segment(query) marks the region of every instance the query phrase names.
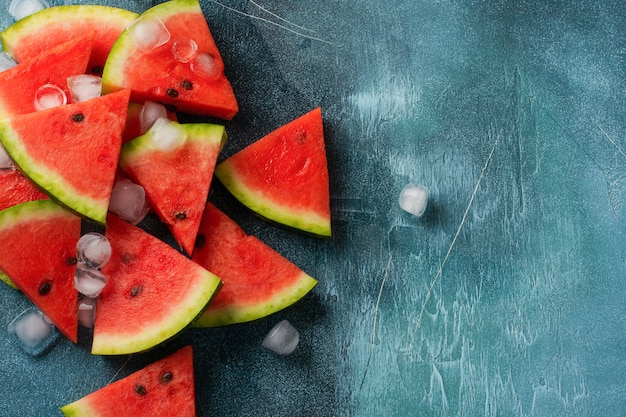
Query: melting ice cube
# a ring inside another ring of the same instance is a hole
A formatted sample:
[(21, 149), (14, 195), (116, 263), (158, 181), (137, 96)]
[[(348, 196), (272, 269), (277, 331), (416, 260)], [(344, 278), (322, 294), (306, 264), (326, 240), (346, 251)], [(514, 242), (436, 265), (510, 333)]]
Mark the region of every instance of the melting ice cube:
[(17, 63), (10, 55), (5, 52), (0, 52), (0, 72), (4, 71), (13, 67), (14, 67)]
[(94, 75), (82, 74), (80, 75), (71, 76), (67, 78), (67, 85), (73, 102), (79, 102), (86, 101), (90, 99), (98, 97), (101, 95), (102, 81), (101, 77)]
[(213, 78), (217, 77), (220, 73), (220, 69), (216, 62), (216, 59), (211, 55), (205, 52), (197, 54), (197, 55), (191, 64), (192, 71), (202, 77), (207, 78)]
[(90, 267), (86, 264), (78, 261), (76, 268), (74, 279), (74, 286), (78, 292), (88, 297), (93, 298), (98, 297), (108, 281), (108, 277), (99, 270), (95, 268)]
[(421, 217), (425, 211), (428, 199), (428, 188), (424, 186), (408, 183), (402, 190), (399, 197), (399, 205), (403, 210), (416, 216)]
[(167, 118), (160, 118), (155, 121), (150, 130), (151, 139), (156, 147), (164, 152), (168, 152), (174, 150), (187, 139), (185, 133), (179, 129)]
[(37, 110), (43, 110), (54, 107), (66, 104), (67, 102), (67, 98), (64, 91), (56, 85), (50, 84), (46, 84), (38, 88), (35, 96), (34, 105)]
[(127, 179), (121, 179), (114, 184), (109, 204), (109, 210), (121, 218), (133, 224), (139, 223), (149, 211), (149, 206), (147, 202), (144, 188)]
[(12, 0), (10, 4), (8, 9), (9, 13), (13, 16), (15, 20), (19, 20), (34, 13), (49, 7), (49, 6), (45, 1), (41, 0)]
[(32, 307), (23, 312), (10, 323), (7, 328), (8, 332), (16, 337), (23, 350), (32, 355), (36, 356), (42, 354), (56, 342), (60, 334), (56, 328), (44, 314), (36, 308)]
[(185, 63), (192, 61), (196, 57), (198, 49), (198, 44), (194, 40), (189, 38), (184, 37), (182, 38), (178, 38), (173, 41), (171, 50), (173, 55), (176, 60)]
[(168, 30), (160, 19), (156, 17), (144, 16), (140, 16), (127, 27), (128, 33), (138, 48), (148, 51), (155, 49), (169, 41), (171, 36)]
[(76, 246), (78, 257), (78, 261), (92, 268), (100, 268), (108, 262), (111, 256), (112, 251), (111, 246), (107, 238), (103, 234), (92, 232), (84, 235), (79, 239)]
[(139, 115), (140, 125), (141, 134), (144, 134), (154, 123), (157, 119), (162, 118), (167, 118), (167, 111), (165, 107), (161, 104), (155, 102), (149, 101), (145, 101)]
[(0, 146), (0, 171), (9, 171), (14, 169), (14, 167), (13, 163), (5, 149), (1, 144)]
[(83, 297), (79, 300), (78, 309), (78, 319), (79, 323), (82, 327), (89, 328), (93, 328), (95, 319), (97, 299), (88, 297)]
[(282, 320), (278, 324), (274, 326), (263, 340), (262, 345), (266, 348), (273, 351), (278, 354), (283, 355), (289, 355), (295, 350), (299, 342), (299, 332), (292, 326), (290, 322), (286, 320)]

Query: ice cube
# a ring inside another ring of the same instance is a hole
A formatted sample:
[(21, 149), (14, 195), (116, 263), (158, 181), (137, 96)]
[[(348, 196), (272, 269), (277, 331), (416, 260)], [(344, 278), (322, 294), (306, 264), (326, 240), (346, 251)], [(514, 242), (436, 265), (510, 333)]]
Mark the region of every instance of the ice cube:
[(44, 314), (36, 308), (32, 307), (23, 312), (10, 323), (7, 329), (9, 333), (15, 336), (23, 350), (28, 353), (36, 356), (42, 354), (56, 342), (60, 334), (56, 328)]
[(192, 61), (196, 57), (198, 49), (198, 44), (194, 40), (189, 38), (184, 37), (182, 38), (178, 38), (173, 41), (171, 50), (173, 55), (176, 60), (185, 63)]
[(107, 238), (102, 234), (94, 232), (90, 232), (82, 236), (78, 241), (76, 246), (79, 262), (83, 263), (92, 268), (100, 268), (108, 262), (111, 256), (112, 251), (111, 246)]
[(0, 52), (0, 72), (7, 70), (17, 65), (17, 63), (13, 58), (13, 57), (5, 52)]
[(67, 98), (65, 93), (62, 89), (55, 85), (51, 84), (45, 84), (38, 88), (35, 96), (34, 105), (37, 110), (43, 110), (54, 107), (66, 104), (67, 102)]
[(170, 33), (163, 23), (159, 18), (152, 16), (141, 16), (133, 21), (126, 29), (129, 35), (137, 47), (145, 51), (153, 50), (165, 44), (169, 41), (171, 36)]
[(147, 202), (144, 188), (128, 179), (121, 179), (115, 183), (112, 192), (109, 205), (109, 210), (121, 218), (133, 224), (138, 224), (145, 216), (149, 210), (149, 206)]
[(93, 328), (95, 319), (97, 299), (89, 297), (83, 297), (79, 300), (78, 309), (78, 319), (79, 323), (82, 327), (89, 328)]
[(283, 320), (273, 327), (264, 339), (262, 343), (262, 346), (280, 355), (289, 355), (295, 350), (299, 342), (299, 332), (292, 326), (290, 322), (286, 320)]
[(141, 134), (144, 134), (154, 123), (157, 119), (162, 118), (167, 118), (167, 112), (166, 108), (162, 104), (150, 101), (145, 101), (139, 115), (140, 125)]
[(41, 0), (12, 0), (10, 4), (8, 9), (9, 13), (13, 16), (15, 20), (19, 20), (34, 13), (49, 7), (49, 6), (45, 1)]
[(219, 67), (216, 62), (216, 58), (205, 52), (197, 54), (197, 55), (191, 64), (191, 70), (198, 75), (205, 78), (216, 78), (220, 73)]
[(154, 145), (163, 152), (168, 152), (172, 151), (181, 145), (186, 139), (184, 132), (179, 129), (167, 118), (158, 118), (149, 131)]
[(67, 85), (73, 102), (80, 102), (89, 100), (101, 96), (102, 81), (101, 77), (94, 75), (82, 74), (80, 75), (71, 76), (67, 78)]
[(9, 156), (4, 147), (0, 144), (0, 171), (10, 171), (14, 169), (14, 166), (12, 161)]
[(86, 264), (81, 262), (77, 262), (74, 278), (74, 286), (78, 292), (88, 297), (93, 298), (98, 297), (108, 281), (108, 277), (99, 270), (95, 268), (91, 268)]
[(411, 183), (408, 183), (402, 190), (399, 197), (399, 205), (403, 210), (416, 216), (420, 217), (424, 214), (428, 200), (428, 188), (424, 186)]

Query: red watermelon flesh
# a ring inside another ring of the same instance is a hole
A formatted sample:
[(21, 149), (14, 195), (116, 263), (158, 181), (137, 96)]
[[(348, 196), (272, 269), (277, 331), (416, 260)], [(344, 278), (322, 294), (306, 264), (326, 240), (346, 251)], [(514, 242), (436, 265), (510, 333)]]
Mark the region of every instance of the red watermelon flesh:
[(0, 118), (5, 118), (14, 115), (28, 113), (37, 111), (34, 104), (37, 90), (42, 86), (49, 84), (55, 85), (63, 90), (69, 102), (70, 95), (67, 85), (67, 77), (74, 75), (83, 74), (86, 70), (91, 51), (93, 33), (89, 33), (79, 38), (61, 44), (51, 49), (46, 53), (24, 61), (13, 67), (0, 73)]
[(313, 288), (317, 282), (294, 264), (254, 236), (248, 234), (235, 222), (211, 203), (207, 203), (198, 236), (198, 242), (191, 259), (219, 276), (225, 284), (204, 313), (193, 324), (198, 327), (210, 327), (250, 321), (263, 317), (283, 309), (296, 302)]
[[(138, 47), (127, 30), (122, 33), (111, 50), (103, 74), (103, 91), (107, 92), (122, 88), (132, 88), (131, 102), (153, 101), (162, 103), (179, 112), (210, 116), (230, 120), (238, 111), (238, 105), (231, 85), (224, 72), (224, 63), (209, 29), (198, 0), (174, 0), (161, 3), (143, 13), (139, 18), (148, 21), (158, 19), (167, 29), (170, 34), (169, 42), (155, 49), (147, 50)], [(174, 58), (173, 49), (177, 50), (180, 43), (188, 45), (191, 41), (197, 45), (197, 58), (190, 58), (189, 62), (182, 62)]]
[(118, 8), (100, 5), (66, 5), (46, 8), (34, 14), (19, 20), (7, 28), (0, 34), (3, 50), (8, 53), (19, 62), (33, 58), (46, 53), (50, 49), (64, 42), (81, 37), (86, 33), (94, 32), (91, 54), (86, 70), (90, 73), (101, 74), (110, 49), (125, 27), (137, 17), (136, 13)]
[(79, 214), (100, 223), (104, 223), (115, 176), (128, 104), (129, 90), (114, 93), (82, 102), (57, 107), (37, 112), (15, 116), (8, 120), (0, 120), (0, 138), (8, 153), (24, 174), (53, 198)]
[(77, 342), (77, 310), (78, 294), (73, 285), (76, 257), (75, 247), (81, 232), (81, 219), (49, 200), (37, 200), (16, 205), (0, 212), (0, 268), (11, 280), (42, 312), (48, 316), (59, 330), (72, 342)]
[(13, 170), (5, 172), (0, 172), (0, 211), (17, 204), (29, 201), (44, 199), (48, 199), (46, 195), (33, 185), (31, 181), (16, 170)]
[(120, 165), (131, 180), (143, 187), (151, 207), (168, 226), (174, 237), (188, 254), (192, 253), (204, 207), (206, 203), (215, 165), (225, 135), (224, 126), (200, 123), (180, 124), (172, 121), (168, 127), (179, 136), (181, 143), (173, 149), (165, 151), (155, 145), (155, 137), (158, 133), (157, 129), (150, 129), (147, 133), (124, 145), (120, 157)]
[(142, 417), (195, 417), (195, 387), (193, 365), (193, 351), (191, 346), (186, 346), (170, 355), (143, 368), (122, 379), (114, 382), (74, 402), (60, 408), (66, 417), (119, 417), (123, 416)]
[(272, 221), (316, 235), (331, 236), (330, 213), (329, 181), (321, 112), (321, 108), (316, 108), (270, 133), (222, 162), (215, 168), (215, 175), (234, 196), (246, 206), (261, 216)]
[(172, 337), (183, 329), (198, 315), (202, 312), (221, 284), (218, 277), (196, 264), (166, 243), (113, 215), (108, 215), (105, 235), (112, 246), (112, 257), (102, 270), (110, 279), (100, 295), (95, 321), (92, 348), (92, 354), (113, 355), (134, 353), (149, 349)]

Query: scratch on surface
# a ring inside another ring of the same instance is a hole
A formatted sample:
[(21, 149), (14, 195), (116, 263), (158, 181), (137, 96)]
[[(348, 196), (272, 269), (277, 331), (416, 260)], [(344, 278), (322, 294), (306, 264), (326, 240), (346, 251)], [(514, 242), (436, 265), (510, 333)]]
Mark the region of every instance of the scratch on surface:
[(626, 153), (622, 150), (618, 144), (604, 129), (592, 116), (591, 118), (594, 123), (600, 130), (610, 143), (614, 145), (618, 152), (625, 158), (626, 158)]
[(362, 389), (367, 373), (373, 352), (375, 340), (377, 325), (377, 316), (381, 297), (386, 280), (388, 276), (392, 260), (392, 255), (390, 255), (386, 268), (384, 272), (383, 277), (375, 306), (373, 319), (372, 332), (370, 340), (370, 347), (367, 360), (365, 367), (364, 373), (360, 385), (360, 389)]
[(462, 230), (468, 215), (470, 209), (477, 194), (481, 182), (489, 165), (499, 141), (501, 133), (499, 133), (496, 137), (493, 145), (482, 169), (471, 196), (455, 235), (448, 249), (446, 254), (429, 286), (418, 316), (415, 327), (411, 335), (409, 350), (413, 348), (413, 344), (415, 335), (420, 326), (423, 315), (427, 304), (429, 300), (435, 285), (441, 277), (443, 269), (458, 238)]
[[(321, 38), (306, 34), (268, 19), (255, 15), (247, 13), (214, 0), (209, 1), (235, 13), (239, 14), (276, 26), (299, 36), (309, 39), (332, 45), (336, 44)], [(249, 1), (261, 10), (278, 19), (304, 31), (313, 32), (312, 30), (304, 28), (289, 21), (271, 12), (257, 4), (251, 0)]]
[(108, 383), (107, 385), (112, 383), (117, 377), (119, 374), (126, 366), (133, 356), (132, 354), (131, 354), (115, 373), (111, 378)]

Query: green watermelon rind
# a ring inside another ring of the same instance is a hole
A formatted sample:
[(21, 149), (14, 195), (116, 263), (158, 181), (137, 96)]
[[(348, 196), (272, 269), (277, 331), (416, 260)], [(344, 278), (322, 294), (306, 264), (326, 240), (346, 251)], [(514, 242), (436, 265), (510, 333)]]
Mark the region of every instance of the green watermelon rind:
[(318, 281), (302, 271), (299, 276), (288, 289), (284, 289), (278, 294), (257, 304), (249, 305), (236, 304), (217, 309), (208, 309), (199, 317), (190, 325), (197, 328), (217, 327), (234, 324), (249, 322), (262, 318), (285, 309), (301, 299), (317, 285)]
[(317, 236), (328, 237), (332, 235), (330, 220), (314, 212), (303, 210), (298, 210), (288, 206), (282, 205), (278, 202), (266, 197), (261, 190), (254, 189), (247, 186), (245, 182), (237, 173), (227, 159), (216, 166), (214, 173), (216, 177), (236, 199), (240, 201), (243, 205), (265, 219)]
[[(26, 151), (17, 134), (11, 126), (11, 120), (0, 121), (0, 140), (16, 165), (24, 172), (28, 172), (31, 179), (34, 182), (55, 201), (59, 203), (81, 215), (91, 219), (99, 223), (104, 224), (106, 220), (106, 215), (108, 208), (108, 201), (94, 199), (82, 194), (55, 172), (45, 167), (39, 166), (35, 171), (34, 164)], [(50, 190), (55, 190), (52, 196)]]
[[(102, 90), (104, 94), (118, 90), (125, 87), (121, 85), (124, 78), (125, 63), (129, 55), (134, 49), (134, 43), (127, 30), (125, 30), (120, 35), (112, 47), (102, 75)], [(168, 17), (187, 12), (194, 13), (202, 13), (198, 0), (176, 0), (174, 1), (169, 1), (156, 5), (142, 13), (139, 17), (152, 16), (156, 16), (162, 20), (166, 20)]]
[(2, 281), (12, 288), (17, 289), (17, 286), (11, 281), (10, 277), (1, 271), (0, 272), (0, 281)]
[(13, 56), (15, 44), (26, 35), (32, 31), (43, 27), (51, 23), (61, 21), (71, 21), (75, 19), (80, 19), (82, 20), (91, 18), (108, 22), (115, 23), (125, 22), (129, 23), (138, 17), (138, 14), (129, 10), (115, 7), (100, 5), (62, 5), (43, 9), (35, 13), (17, 21), (0, 33), (0, 38), (2, 42), (2, 50), (7, 53)]

